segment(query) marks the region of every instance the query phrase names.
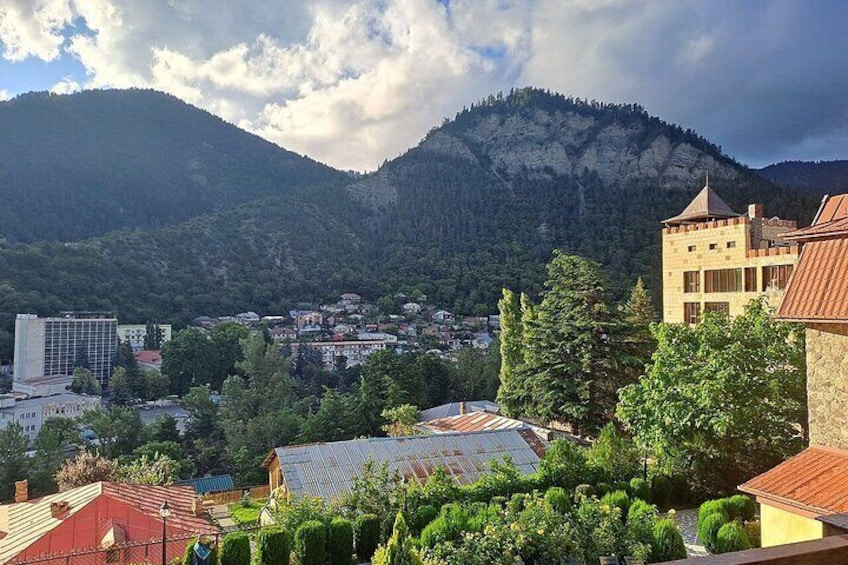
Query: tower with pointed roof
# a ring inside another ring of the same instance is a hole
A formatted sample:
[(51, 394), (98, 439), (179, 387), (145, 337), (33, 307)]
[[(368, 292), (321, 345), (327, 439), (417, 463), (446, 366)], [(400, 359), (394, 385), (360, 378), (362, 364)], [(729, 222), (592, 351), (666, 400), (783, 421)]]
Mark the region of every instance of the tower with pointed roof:
[(663, 221), (662, 239), (663, 255), (663, 320), (670, 323), (696, 323), (703, 311), (719, 311), (733, 316), (741, 312), (752, 298), (765, 294), (775, 307), (798, 259), (798, 246), (786, 240), (783, 235), (797, 228), (796, 221), (764, 217), (762, 204), (749, 204), (747, 215), (737, 213), (712, 189), (707, 176), (705, 185), (682, 212)]

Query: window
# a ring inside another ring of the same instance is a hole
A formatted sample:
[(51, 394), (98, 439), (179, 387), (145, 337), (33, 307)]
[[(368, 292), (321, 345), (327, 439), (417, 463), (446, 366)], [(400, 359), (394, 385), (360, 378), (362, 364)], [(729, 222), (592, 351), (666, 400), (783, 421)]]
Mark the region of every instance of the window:
[(688, 271), (684, 273), (684, 293), (695, 293), (700, 292), (700, 275), (699, 271)]
[(684, 303), (684, 323), (694, 324), (698, 322), (698, 320), (700, 313), (700, 303)]
[(718, 247), (717, 243), (710, 243), (709, 245), (709, 249), (712, 250), (718, 249), (716, 248)]
[(756, 275), (756, 267), (746, 267), (745, 270), (745, 292), (756, 292), (757, 288)]
[(793, 265), (781, 265), (777, 266), (767, 266), (762, 268), (762, 291), (773, 290), (783, 290), (786, 286), (793, 270)]
[(688, 252), (694, 252), (696, 250), (696, 246), (695, 245), (691, 245), (689, 246), (688, 247)]
[(728, 292), (738, 292), (742, 290), (742, 268), (738, 269), (729, 269), (709, 270), (704, 272), (705, 292), (709, 293)]
[(704, 310), (711, 312), (719, 312), (725, 315), (729, 315), (729, 302), (706, 302), (704, 305)]
[(737, 247), (736, 246), (736, 241), (729, 241), (725, 244), (728, 249)]

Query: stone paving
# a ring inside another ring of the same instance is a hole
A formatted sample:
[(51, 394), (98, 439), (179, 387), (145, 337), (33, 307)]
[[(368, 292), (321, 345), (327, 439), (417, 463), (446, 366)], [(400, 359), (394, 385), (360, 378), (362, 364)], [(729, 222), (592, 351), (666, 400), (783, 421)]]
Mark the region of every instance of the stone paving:
[(697, 508), (694, 509), (680, 510), (676, 512), (675, 518), (677, 522), (684, 540), (688, 555), (691, 557), (696, 557), (709, 555), (706, 549), (700, 542), (697, 531)]
[(226, 528), (235, 526), (235, 522), (231, 519), (229, 514), (228, 505), (224, 504), (225, 505), (217, 505), (212, 507), (211, 517), (223, 528)]

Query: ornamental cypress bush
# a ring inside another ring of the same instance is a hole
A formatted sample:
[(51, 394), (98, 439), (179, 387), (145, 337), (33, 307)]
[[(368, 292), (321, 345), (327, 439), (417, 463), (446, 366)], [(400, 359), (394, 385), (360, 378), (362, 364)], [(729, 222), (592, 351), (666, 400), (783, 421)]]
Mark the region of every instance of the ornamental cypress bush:
[(739, 521), (732, 521), (721, 526), (717, 533), (714, 553), (724, 553), (749, 549), (751, 548), (751, 544), (744, 527)]
[(600, 502), (611, 507), (619, 508), (621, 511), (622, 520), (627, 518), (631, 502), (630, 498), (626, 492), (622, 490), (616, 490), (605, 495), (601, 498)]
[(657, 508), (641, 499), (636, 499), (631, 504), (628, 511), (627, 518), (628, 523), (637, 521), (646, 518), (650, 518), (652, 522), (657, 516)]
[(322, 522), (315, 520), (311, 520), (305, 522), (299, 526), (295, 533), (293, 547), (296, 563), (299, 565), (325, 565), (326, 557), (326, 544), (327, 538), (326, 531), (326, 527)]
[(221, 565), (251, 565), (251, 555), (249, 535), (245, 532), (233, 532), (225, 535), (221, 543), (220, 560)]
[(337, 517), (332, 519), (328, 527), (327, 544), (327, 550), (330, 565), (347, 565), (351, 561), (353, 553), (353, 527), (350, 521), (340, 517)]
[(709, 515), (715, 513), (722, 513), (725, 517), (725, 522), (730, 521), (733, 517), (728, 507), (728, 499), (716, 499), (707, 501), (701, 504), (698, 511), (698, 520), (697, 520), (699, 527), (705, 518)]
[(413, 533), (418, 534), (432, 521), (438, 516), (439, 512), (434, 506), (427, 504), (418, 507), (413, 516), (411, 529)]
[(705, 516), (698, 529), (699, 534), (701, 541), (710, 553), (717, 553), (717, 535), (722, 526), (728, 523), (727, 513), (722, 510), (714, 512)]
[(595, 486), (595, 493), (597, 496), (602, 497), (613, 490), (612, 486), (608, 483), (604, 482), (598, 482)]
[(651, 562), (662, 562), (686, 558), (687, 554), (683, 538), (676, 523), (673, 520), (665, 518), (656, 522), (653, 529), (653, 540), (651, 546)]
[[(198, 541), (194, 541), (187, 544), (183, 559), (183, 565), (193, 565), (193, 555), (194, 547), (197, 542)], [(207, 562), (211, 565), (217, 565), (218, 561), (217, 548), (212, 547), (211, 552), (209, 558)]]
[(274, 527), (263, 528), (257, 535), (256, 546), (257, 544), (257, 560), (260, 565), (288, 565), (290, 561), (291, 545), (291, 539), (288, 530), (280, 526), (272, 526)]
[(728, 498), (725, 506), (732, 520), (738, 518), (745, 522), (753, 520), (756, 514), (756, 503), (754, 499), (746, 495), (738, 494)]
[(641, 478), (633, 478), (630, 482), (630, 492), (632, 497), (642, 500), (646, 502), (651, 502), (650, 498), (650, 486), (648, 482)]
[(653, 502), (660, 508), (667, 508), (671, 501), (673, 486), (669, 478), (663, 475), (657, 475), (652, 478), (651, 487), (651, 497)]
[(595, 495), (595, 490), (593, 486), (588, 484), (580, 484), (575, 488), (574, 495), (574, 503), (579, 504), (585, 499), (589, 498)]
[(360, 562), (365, 562), (370, 561), (380, 542), (380, 520), (376, 515), (370, 514), (362, 514), (354, 521), (354, 534), (356, 554)]
[(570, 498), (564, 489), (560, 487), (550, 487), (545, 494), (545, 501), (557, 513), (565, 515), (570, 511), (572, 506), (571, 503)]

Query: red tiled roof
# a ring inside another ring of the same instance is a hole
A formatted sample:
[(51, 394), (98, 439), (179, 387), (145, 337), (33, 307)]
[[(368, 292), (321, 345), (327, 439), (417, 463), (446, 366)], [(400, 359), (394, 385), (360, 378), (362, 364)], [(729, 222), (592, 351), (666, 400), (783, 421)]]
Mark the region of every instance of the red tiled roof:
[(738, 489), (744, 492), (793, 507), (805, 512), (820, 515), (840, 514), (848, 512), (848, 451), (829, 447), (811, 446), (798, 455), (741, 485)]
[(824, 198), (814, 223), (809, 227), (786, 234), (787, 239), (805, 242), (798, 264), (787, 287), (777, 315), (778, 319), (789, 321), (812, 321), (848, 323), (848, 194)]
[(135, 359), (140, 362), (151, 364), (153, 364), (161, 362), (161, 350), (144, 350), (135, 355)]
[(142, 513), (155, 518), (159, 518), (159, 510), (163, 502), (167, 501), (172, 511), (171, 515), (168, 519), (168, 524), (172, 527), (194, 533), (213, 532), (215, 528), (208, 519), (196, 516), (193, 510), (193, 502), (197, 495), (194, 488), (187, 485), (155, 486), (130, 484), (111, 482), (102, 482), (103, 495), (125, 502), (139, 509)]

